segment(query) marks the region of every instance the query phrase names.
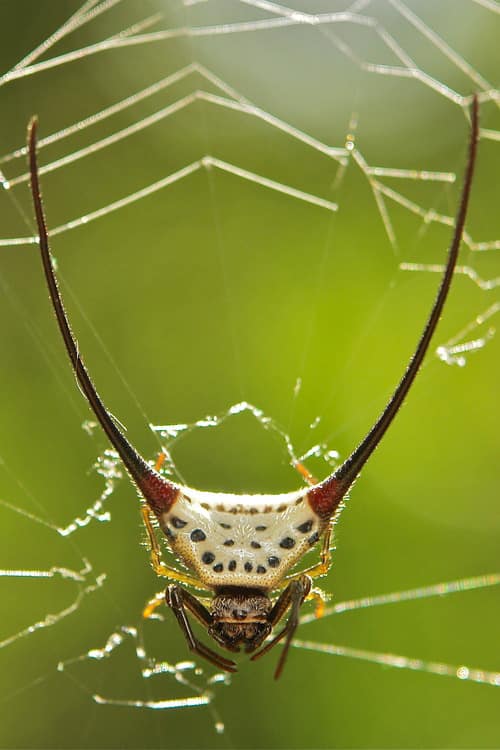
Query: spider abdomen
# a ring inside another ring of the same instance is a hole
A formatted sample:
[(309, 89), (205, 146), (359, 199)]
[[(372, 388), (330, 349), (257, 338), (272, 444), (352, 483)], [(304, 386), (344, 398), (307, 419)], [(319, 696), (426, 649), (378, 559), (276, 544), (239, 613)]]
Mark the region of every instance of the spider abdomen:
[(261, 495), (241, 496), (206, 493), (189, 489), (181, 492), (169, 511), (158, 518), (171, 548), (208, 588), (227, 586), (253, 587), (268, 590), (278, 587), (286, 573), (315, 545), (324, 529), (324, 523), (312, 509), (303, 490), (297, 492), (270, 496)]

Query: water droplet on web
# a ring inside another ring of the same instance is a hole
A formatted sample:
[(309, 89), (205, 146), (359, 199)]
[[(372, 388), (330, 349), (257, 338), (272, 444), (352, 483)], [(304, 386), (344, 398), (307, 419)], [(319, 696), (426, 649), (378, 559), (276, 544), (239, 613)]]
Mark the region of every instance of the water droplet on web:
[(196, 422), (194, 426), (203, 428), (206, 427), (211, 427), (219, 425), (220, 421), (219, 417), (214, 415), (215, 416), (208, 416)]
[(229, 416), (230, 415), (235, 415), (247, 410), (251, 408), (247, 401), (242, 401), (230, 407), (228, 411)]
[(178, 437), (178, 435), (188, 429), (188, 425), (183, 423), (179, 424), (167, 425), (156, 425), (150, 424), (150, 428), (155, 432), (161, 435), (161, 437), (174, 439)]
[(355, 138), (353, 134), (348, 134), (346, 137), (345, 146), (346, 150), (350, 152), (354, 151), (355, 145), (355, 141), (354, 143)]
[(94, 432), (97, 427), (97, 422), (92, 420), (86, 420), (81, 424), (82, 428), (88, 435), (93, 436)]

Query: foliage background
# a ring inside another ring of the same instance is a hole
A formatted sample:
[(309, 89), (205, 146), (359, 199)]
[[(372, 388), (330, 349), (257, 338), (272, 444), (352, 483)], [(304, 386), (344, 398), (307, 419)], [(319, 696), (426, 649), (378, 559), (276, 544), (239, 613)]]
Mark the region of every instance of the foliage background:
[[(53, 239), (74, 330), (99, 389), (142, 453), (152, 457), (158, 449), (143, 413), (154, 423), (190, 422), (244, 399), (258, 405), (288, 432), (300, 451), (321, 438), (345, 457), (378, 414), (410, 354), (437, 286), (436, 275), (401, 273), (399, 261), (441, 262), (451, 232), (444, 227), (423, 224), (404, 209), (392, 208), (399, 250), (390, 246), (366, 179), (352, 163), (335, 190), (335, 163), (250, 117), (198, 103), (139, 135), (42, 179), (51, 227), (137, 189), (207, 153), (340, 203), (337, 215), (218, 172), (201, 172), (127, 209)], [(3, 747), (491, 747), (499, 743), (498, 693), (491, 687), (294, 650), (281, 683), (272, 681), (275, 656), (253, 665), (244, 660), (230, 687), (216, 687), (216, 704), (228, 732), (218, 737), (206, 708), (161, 712), (95, 705), (92, 692), (118, 698), (177, 697), (185, 692), (172, 678), (155, 685), (142, 681), (131, 642), (104, 663), (82, 663), (70, 674), (57, 674), (56, 664), (102, 644), (119, 624), (137, 623), (143, 602), (159, 587), (148, 564), (134, 491), (123, 481), (108, 501), (112, 523), (92, 523), (67, 540), (1, 506), (1, 568), (45, 569), (56, 563), (78, 568), (82, 555), (107, 576), (103, 589), (85, 599), (75, 614), (0, 651), (0, 741)], [(2, 154), (20, 145), (31, 113), (39, 113), (42, 135), (95, 111), (189, 62), (199, 60), (264, 109), (331, 144), (343, 145), (352, 112), (358, 113), (357, 145), (371, 164), (462, 172), (467, 134), (466, 120), (457, 106), (418, 82), (363, 73), (315, 29), (303, 27), (201, 39), (181, 39), (101, 54), (2, 87), (0, 137)], [(495, 338), (460, 370), (429, 357), (405, 408), (361, 478), (340, 523), (334, 565), (323, 585), (337, 601), (487, 573), (498, 569), (498, 343)], [(97, 431), (90, 437), (80, 428), (89, 413), (74, 384), (49, 308), (34, 247), (1, 248), (0, 346), (2, 499), (61, 525), (82, 513), (102, 490), (102, 480), (89, 470), (106, 443)], [(344, 614), (306, 627), (301, 637), (498, 671), (498, 593), (492, 589)], [(218, 430), (198, 430), (179, 444), (174, 457), (185, 479), (194, 486), (223, 491), (285, 491), (299, 484), (279, 443), (248, 417), (234, 418)], [(498, 15), (472, 2), (424, 2), (410, 5), (487, 79), (498, 74)], [(22, 1), (0, 4), (2, 70), (7, 70), (65, 20), (79, 3)], [(65, 581), (41, 582), (2, 578), (2, 639), (68, 604), (75, 594)], [(476, 240), (498, 237), (498, 144), (484, 140), (481, 146), (468, 229)], [(469, 81), (405, 25), (389, 4), (378, 2), (373, 9), (426, 71), (465, 94), (473, 91)], [(141, 17), (159, 8), (165, 15), (164, 28), (258, 17), (250, 7), (209, 1), (194, 7), (149, 1), (141, 3)], [(436, 339), (444, 342), (495, 300), (461, 275), (457, 279)], [(93, 42), (133, 23), (138, 10), (126, 1), (60, 45), (58, 51)], [(410, 182), (393, 186), (423, 205), (453, 213), (459, 186)], [(152, 625), (146, 635), (153, 654), (173, 662), (188, 656), (172, 617)], [(384, 53), (367, 32), (340, 26), (335, 32), (378, 61)], [(5, 194), (0, 204), (3, 237), (30, 233)], [(498, 254), (472, 255), (465, 249), (462, 258), (487, 278), (498, 275)], [(483, 127), (498, 128), (497, 112), (491, 103), (483, 108)], [(192, 81), (165, 92), (165, 103), (193, 90)], [(23, 187), (15, 196), (30, 215), (29, 194)], [(310, 10), (341, 9), (345, 3), (314, 3)], [(54, 159), (69, 147), (55, 145), (43, 155)], [(108, 132), (109, 125), (96, 125), (93, 138)], [(292, 398), (298, 376), (304, 384), (298, 398)], [(318, 414), (322, 422), (312, 435), (309, 426)], [(113, 123), (124, 126), (131, 116), (123, 113)]]

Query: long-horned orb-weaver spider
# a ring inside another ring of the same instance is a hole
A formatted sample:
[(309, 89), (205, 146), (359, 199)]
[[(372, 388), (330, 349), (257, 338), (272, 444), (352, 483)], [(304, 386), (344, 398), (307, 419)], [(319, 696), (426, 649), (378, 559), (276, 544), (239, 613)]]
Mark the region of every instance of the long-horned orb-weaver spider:
[[(366, 436), (339, 468), (322, 481), (290, 493), (275, 495), (235, 495), (200, 491), (171, 482), (159, 473), (159, 465), (153, 468), (131, 445), (97, 393), (82, 359), (66, 315), (51, 260), (44, 212), (40, 191), (36, 149), (37, 120), (33, 117), (28, 130), (29, 166), (42, 262), (52, 304), (73, 369), (90, 406), (145, 501), (142, 510), (144, 523), (150, 540), (152, 565), (157, 574), (173, 581), (167, 587), (164, 598), (174, 614), (191, 650), (223, 670), (236, 672), (236, 664), (206, 646), (195, 636), (188, 618), (189, 610), (219, 645), (232, 652), (238, 652), (242, 646), (254, 661), (284, 639), (284, 645), (275, 673), (276, 679), (281, 674), (292, 638), (298, 625), (300, 608), (305, 600), (320, 596), (312, 587), (312, 580), (326, 573), (330, 566), (330, 536), (342, 501), (399, 410), (418, 372), (443, 309), (453, 276), (467, 212), (477, 148), (478, 128), (478, 101), (474, 96), (471, 111), (471, 129), (467, 163), (453, 235), (439, 289), (421, 336), (402, 378), (381, 414)], [(170, 549), (189, 572), (168, 567), (160, 559), (160, 549), (153, 530), (154, 518), (164, 533)], [(288, 573), (320, 539), (322, 543), (319, 563), (298, 572)], [(210, 592), (213, 597), (210, 610), (181, 584)], [(288, 610), (288, 620), (281, 631), (262, 645)], [(162, 594), (151, 601), (143, 613), (149, 616), (164, 599)], [(269, 594), (280, 591), (273, 602)]]

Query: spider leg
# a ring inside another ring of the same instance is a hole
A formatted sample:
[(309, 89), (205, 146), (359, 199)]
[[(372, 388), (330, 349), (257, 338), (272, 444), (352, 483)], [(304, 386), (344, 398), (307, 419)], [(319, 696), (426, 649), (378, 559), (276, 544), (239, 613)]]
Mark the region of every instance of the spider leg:
[(323, 616), (325, 609), (325, 605), (328, 599), (327, 595), (322, 590), (318, 588), (313, 588), (310, 592), (306, 597), (306, 601), (315, 600), (315, 608), (314, 613), (315, 617), (319, 619)]
[(331, 539), (333, 527), (332, 519), (330, 520), (323, 536), (320, 554), (320, 562), (295, 574), (290, 576), (290, 580), (295, 580), (304, 575), (314, 578), (325, 575), (329, 570), (331, 566)]
[[(162, 589), (161, 591), (156, 593), (155, 596), (150, 599), (144, 607), (142, 614), (143, 618), (147, 619), (151, 618), (158, 607), (165, 604), (165, 590)], [(208, 602), (208, 598), (206, 601)]]
[(305, 480), (309, 485), (314, 485), (318, 483), (318, 480), (311, 474), (307, 468), (303, 463), (299, 461), (295, 461), (293, 465), (295, 469)]
[(153, 614), (158, 607), (165, 603), (165, 595), (163, 590), (157, 593), (153, 598), (148, 601), (143, 610), (142, 615), (144, 619), (149, 619)]
[[(284, 615), (291, 602), (291, 590), (297, 582), (292, 581), (280, 595), (269, 615), (269, 622), (274, 627)], [(250, 658), (253, 662), (254, 661), (265, 655), (272, 648), (283, 638), (285, 634), (284, 628), (280, 633), (270, 640), (266, 644), (261, 650), (253, 654)]]
[(195, 617), (207, 628), (212, 624), (212, 616), (208, 610), (193, 596), (188, 592), (180, 587), (173, 584), (169, 585), (165, 593), (165, 598), (168, 605), (172, 609), (182, 631), (188, 644), (190, 651), (204, 658), (224, 671), (233, 672), (237, 671), (236, 664), (213, 651), (206, 646), (197, 639), (193, 632), (186, 613), (186, 608), (190, 610)]
[(166, 454), (162, 449), (158, 454), (157, 459), (155, 465), (155, 471), (160, 472), (161, 469), (164, 463), (166, 458)]
[(274, 677), (278, 679), (282, 673), (292, 639), (299, 623), (299, 614), (300, 608), (305, 599), (309, 595), (311, 588), (311, 579), (305, 575), (300, 578), (291, 581), (287, 587), (282, 593), (275, 604), (269, 615), (269, 621), (273, 627), (276, 625), (290, 606), (290, 614), (287, 622), (284, 628), (269, 642), (258, 652), (251, 657), (251, 660), (256, 660), (265, 654), (285, 637), (285, 643), (278, 662)]
[(177, 582), (192, 586), (199, 589), (203, 588), (200, 581), (188, 574), (165, 565), (161, 559), (161, 551), (153, 529), (151, 518), (151, 512), (149, 506), (143, 504), (141, 511), (144, 524), (148, 537), (150, 548), (150, 557), (153, 569), (158, 576), (165, 577)]

